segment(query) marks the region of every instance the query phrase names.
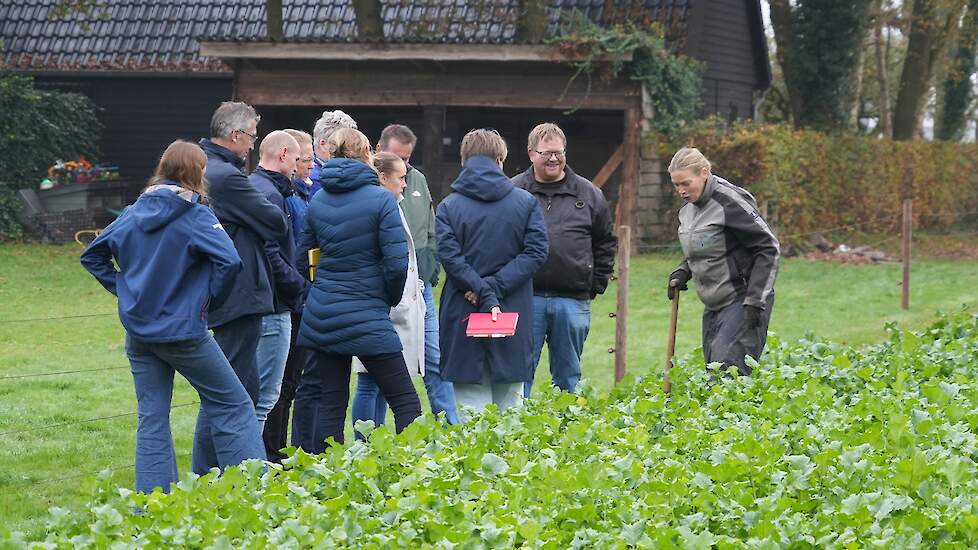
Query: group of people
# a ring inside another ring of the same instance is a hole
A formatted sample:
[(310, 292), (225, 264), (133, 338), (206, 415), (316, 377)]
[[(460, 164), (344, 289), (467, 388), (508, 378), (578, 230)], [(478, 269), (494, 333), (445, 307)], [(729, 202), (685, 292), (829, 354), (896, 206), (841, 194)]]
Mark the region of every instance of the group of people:
[[(409, 163), (417, 140), (410, 128), (395, 124), (385, 128), (374, 146), (343, 111), (325, 111), (311, 134), (293, 129), (271, 131), (259, 143), (257, 168), (245, 175), (245, 159), (257, 143), (259, 114), (248, 104), (225, 101), (211, 117), (210, 137), (197, 143), (176, 140), (165, 151), (144, 193), (87, 247), (80, 261), (117, 298), (138, 402), (136, 490), (148, 492), (179, 480), (168, 418), (175, 371), (185, 377), (201, 396), (191, 466), (198, 475), (249, 459), (282, 460), (291, 425), (291, 444), (314, 454), (343, 441), (353, 368), (358, 372), (352, 407), (354, 429), (361, 420), (383, 425), (390, 407), (398, 433), (423, 413), (412, 377), (422, 378), (433, 413), (454, 425), (492, 403), (505, 410), (529, 397), (544, 343), (548, 345), (552, 381), (561, 390), (574, 392), (581, 377), (581, 357), (590, 326), (590, 301), (605, 291), (613, 272), (617, 244), (611, 214), (601, 190), (567, 166), (567, 135), (553, 123), (538, 124), (526, 139), (530, 168), (511, 179), (502, 170), (509, 148), (497, 131), (479, 128), (466, 134), (461, 143), (462, 170), (436, 210), (424, 175)], [(712, 175), (708, 161), (696, 149), (682, 149), (669, 165), (677, 191), (689, 204), (680, 212), (680, 240), (687, 260), (670, 276), (670, 297), (692, 278), (706, 307), (703, 335), (707, 358), (746, 370), (744, 355), (760, 356), (772, 305), (779, 246), (748, 192)], [(467, 338), (464, 323), (473, 312), (520, 314), (515, 335), (503, 338)], [(437, 313), (432, 294), (443, 269), (445, 277)]]
[[(353, 401), (353, 426), (361, 419), (383, 424), (390, 407), (398, 433), (422, 413), (412, 377), (422, 377), (432, 412), (455, 424), (491, 403), (508, 409), (528, 397), (543, 344), (549, 341), (553, 383), (572, 392), (581, 378), (580, 359), (590, 323), (590, 299), (604, 291), (612, 274), (616, 244), (609, 208), (601, 192), (566, 166), (567, 138), (556, 124), (539, 124), (528, 137), (529, 171), (511, 179), (501, 170), (509, 149), (499, 133), (481, 128), (466, 135), (461, 144), (462, 170), (436, 212), (425, 176), (410, 164), (417, 137), (403, 124), (385, 127), (374, 147), (349, 116), (340, 111), (325, 111), (311, 134), (291, 129), (271, 131), (257, 144), (259, 114), (243, 102), (225, 102), (213, 113), (209, 137), (197, 143), (175, 140), (163, 153), (152, 180), (140, 196), (86, 248), (80, 261), (117, 298), (138, 400), (136, 483), (138, 491), (167, 490), (178, 477), (168, 417), (175, 371), (197, 389), (201, 404), (194, 437), (192, 468), (198, 475), (252, 458), (280, 460), (291, 430), (291, 444), (314, 454), (344, 440), (352, 367), (358, 372)], [(465, 336), (465, 320), (475, 312), (514, 311), (522, 316), (514, 337), (478, 340)], [(443, 269), (445, 284), (437, 314), (433, 295)], [(248, 176), (245, 159), (258, 144), (258, 164)], [(308, 266), (309, 250), (319, 250), (318, 262)]]

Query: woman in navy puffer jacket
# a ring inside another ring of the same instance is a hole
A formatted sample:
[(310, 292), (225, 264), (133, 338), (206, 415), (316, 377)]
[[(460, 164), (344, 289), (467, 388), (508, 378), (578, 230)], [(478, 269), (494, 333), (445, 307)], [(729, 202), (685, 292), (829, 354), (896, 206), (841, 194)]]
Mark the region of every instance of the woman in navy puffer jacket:
[(296, 408), (293, 426), (293, 444), (309, 452), (322, 453), (327, 437), (342, 443), (349, 394), (352, 356), (358, 356), (374, 379), (394, 412), (396, 431), (400, 431), (421, 414), (420, 402), (403, 359), (401, 343), (390, 319), (390, 309), (400, 301), (407, 276), (408, 244), (394, 196), (379, 185), (378, 175), (371, 166), (369, 140), (356, 129), (340, 129), (330, 139), (333, 155), (320, 172), (321, 191), (311, 199), (299, 245), (299, 257), (304, 259), (309, 249), (320, 247), (321, 254), (314, 281), (303, 312), (297, 345), (311, 349), (314, 357), (304, 372), (296, 396)]

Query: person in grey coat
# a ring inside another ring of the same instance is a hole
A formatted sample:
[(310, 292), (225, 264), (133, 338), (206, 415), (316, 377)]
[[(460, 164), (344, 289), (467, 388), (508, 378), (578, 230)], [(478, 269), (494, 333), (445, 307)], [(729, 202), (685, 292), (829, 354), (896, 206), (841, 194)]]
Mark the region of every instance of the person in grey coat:
[(724, 369), (735, 365), (740, 375), (750, 375), (752, 370), (745, 362), (746, 355), (759, 360), (765, 345), (767, 330), (774, 302), (774, 286), (780, 258), (780, 246), (777, 238), (759, 213), (755, 198), (747, 191), (713, 174), (710, 163), (700, 151), (694, 148), (681, 148), (673, 158), (668, 169), (676, 191), (686, 202), (679, 214), (679, 237), (684, 256), (683, 263), (669, 275), (668, 296), (672, 300), (676, 292), (686, 290), (689, 279), (696, 281), (697, 294), (705, 306), (702, 330), (704, 356), (707, 363), (720, 362)]

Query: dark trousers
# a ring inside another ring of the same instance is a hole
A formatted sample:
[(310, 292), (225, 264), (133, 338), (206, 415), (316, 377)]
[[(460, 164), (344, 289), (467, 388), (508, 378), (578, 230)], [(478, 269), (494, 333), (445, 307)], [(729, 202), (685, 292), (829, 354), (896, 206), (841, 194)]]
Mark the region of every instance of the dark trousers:
[(759, 326), (754, 329), (748, 329), (745, 323), (743, 300), (741, 296), (733, 303), (717, 311), (705, 310), (703, 315), (702, 332), (704, 356), (707, 364), (714, 362), (722, 363), (724, 373), (729, 366), (736, 366), (740, 375), (749, 376), (753, 370), (745, 363), (745, 355), (759, 360), (765, 346), (768, 327), (774, 302), (774, 293), (772, 292), (761, 315)]
[(292, 405), (306, 358), (309, 354), (309, 350), (297, 347), (295, 343), (300, 326), (301, 314), (293, 313), (290, 347), (282, 382), (279, 399), (267, 416), (263, 434), (263, 440), (269, 460), (279, 462), (287, 456), (280, 451), (287, 446), (287, 436)]
[[(213, 329), (214, 337), (251, 400), (253, 405), (257, 405), (259, 394), (259, 378), (257, 358), (257, 348), (261, 335), (262, 314), (255, 314), (242, 317)], [(218, 458), (215, 449), (210, 420), (201, 407), (197, 420), (192, 461), (192, 470), (199, 475), (204, 475), (212, 468), (218, 466)]]
[[(321, 390), (313, 418), (301, 418), (299, 413), (308, 414), (310, 407), (299, 408), (297, 399), (296, 412), (293, 421), (294, 427), (308, 422), (312, 424), (293, 430), (293, 443), (310, 453), (319, 454), (325, 450), (325, 439), (332, 438), (338, 443), (343, 444), (347, 408), (349, 404), (352, 357), (348, 356), (312, 351), (313, 368), (304, 370), (300, 384), (309, 387), (306, 383), (306, 377), (316, 377)], [(381, 392), (393, 411), (397, 434), (422, 414), (420, 401), (409, 375), (402, 353), (358, 356), (379, 387)]]

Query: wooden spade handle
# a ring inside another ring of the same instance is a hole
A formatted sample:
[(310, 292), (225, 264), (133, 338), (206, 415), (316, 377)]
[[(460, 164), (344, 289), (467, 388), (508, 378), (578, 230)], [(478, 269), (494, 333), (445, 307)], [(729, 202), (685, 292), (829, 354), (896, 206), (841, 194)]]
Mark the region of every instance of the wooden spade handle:
[(667, 340), (667, 358), (664, 370), (663, 391), (667, 394), (671, 392), (671, 384), (670, 371), (672, 367), (675, 350), (675, 346), (678, 318), (679, 303), (681, 292), (677, 289), (671, 302), (671, 312), (668, 337)]

